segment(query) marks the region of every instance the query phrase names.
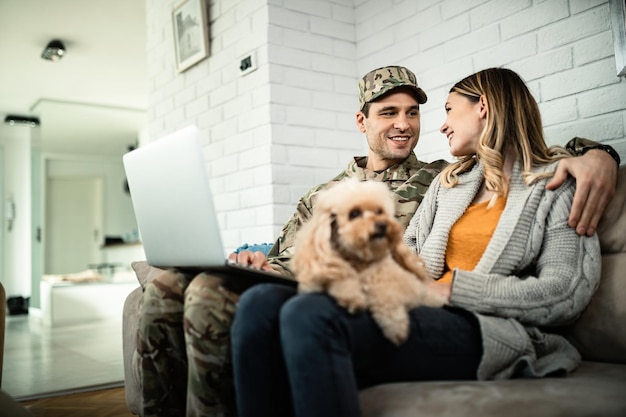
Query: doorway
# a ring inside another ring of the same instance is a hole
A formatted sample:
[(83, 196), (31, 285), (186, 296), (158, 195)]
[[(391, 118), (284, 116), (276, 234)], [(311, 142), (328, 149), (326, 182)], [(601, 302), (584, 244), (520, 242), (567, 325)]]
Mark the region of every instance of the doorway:
[(103, 179), (98, 177), (82, 177), (60, 178), (47, 178), (46, 195), (46, 221), (44, 274), (63, 274), (79, 272), (86, 270), (90, 264), (96, 264), (101, 262), (102, 220), (102, 199)]

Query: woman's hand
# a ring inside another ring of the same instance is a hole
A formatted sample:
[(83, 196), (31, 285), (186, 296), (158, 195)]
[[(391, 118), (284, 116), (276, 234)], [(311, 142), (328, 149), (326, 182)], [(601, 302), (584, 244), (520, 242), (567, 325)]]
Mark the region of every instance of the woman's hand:
[(435, 280), (431, 280), (427, 285), (430, 290), (444, 298), (449, 303), (451, 292), (451, 283), (447, 282), (440, 282)]

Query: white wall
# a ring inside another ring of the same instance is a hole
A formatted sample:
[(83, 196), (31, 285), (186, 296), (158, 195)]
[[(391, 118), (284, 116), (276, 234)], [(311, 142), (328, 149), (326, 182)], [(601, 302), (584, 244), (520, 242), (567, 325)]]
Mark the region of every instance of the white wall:
[[(196, 124), (201, 132), (205, 147), (205, 155), (212, 177), (211, 185), (215, 193), (220, 223), (224, 225), (233, 215), (239, 219), (239, 224), (229, 226), (225, 237), (225, 245), (231, 247), (243, 239), (240, 229), (245, 228), (249, 237), (256, 240), (272, 236), (271, 200), (272, 196), (271, 150), (270, 141), (271, 136), (267, 54), (267, 6), (264, 1), (235, 1), (227, 0), (211, 2), (209, 13), (210, 19), (211, 57), (180, 74), (176, 72), (172, 25), (172, 10), (179, 2), (175, 0), (147, 0), (147, 42), (148, 68), (151, 88), (148, 121), (148, 141), (153, 141), (161, 136), (191, 124)], [(256, 54), (258, 69), (242, 78), (239, 69), (239, 58), (251, 52)]]
[[(33, 202), (40, 185), (31, 190), (31, 173), (32, 163), (39, 163), (39, 157), (33, 157), (31, 149), (31, 137), (38, 134), (37, 130), (28, 127), (0, 125), (0, 145), (3, 157), (0, 193), (2, 204), (0, 209), (2, 229), (0, 234), (2, 259), (0, 265), (0, 281), (5, 287), (8, 296), (18, 296), (31, 297), (31, 306), (39, 307), (39, 286), (42, 270), (41, 259), (37, 260), (43, 256), (40, 243), (33, 244), (37, 227), (42, 226), (45, 234), (45, 226), (42, 218), (39, 223), (36, 218), (44, 216), (38, 207), (36, 213), (32, 213)], [(136, 226), (130, 198), (123, 190), (124, 170), (120, 159), (82, 156), (43, 155), (43, 159), (55, 161), (48, 172), (51, 176), (101, 176), (104, 180), (104, 216), (103, 233), (107, 235), (118, 235), (123, 237), (127, 234), (131, 235)], [(12, 230), (9, 231), (4, 212), (7, 199), (15, 201), (16, 215)], [(103, 261), (107, 261), (108, 253), (103, 251)], [(31, 213), (35, 216), (31, 225)]]
[[(99, 238), (103, 244), (105, 236), (118, 236), (123, 238), (132, 236), (137, 227), (129, 194), (124, 191), (124, 171), (121, 158), (90, 155), (41, 153), (36, 150), (33, 160), (39, 164), (40, 185), (38, 189), (41, 208), (38, 214), (34, 213), (36, 226), (41, 226), (43, 231), (43, 240), (45, 243), (45, 233), (51, 229), (45, 222), (45, 186), (47, 178), (77, 178), (96, 177), (102, 179), (102, 223)], [(103, 248), (100, 252), (99, 262), (119, 263), (124, 264), (117, 270), (129, 270), (131, 262), (135, 260), (146, 259), (141, 246), (119, 246), (114, 249), (114, 257), (108, 248)], [(34, 252), (31, 261), (33, 272), (30, 306), (36, 308), (41, 308), (40, 287), (41, 278), (44, 271), (45, 244), (33, 241), (33, 249), (39, 252)], [(64, 273), (81, 272), (81, 270), (74, 271), (63, 271)], [(37, 187), (34, 180), (32, 186)], [(36, 216), (40, 216), (38, 223)], [(88, 268), (86, 262), (84, 268)]]
[(2, 263), (0, 269), (0, 281), (4, 286), (8, 297), (15, 296), (29, 296), (31, 292), (31, 266), (30, 262), (31, 250), (31, 196), (30, 192), (31, 172), (30, 148), (31, 140), (31, 128), (22, 126), (10, 126), (2, 125), (0, 129), (0, 144), (3, 148), (3, 170), (2, 174), (3, 186), (2, 204), (4, 209), (6, 201), (11, 200), (15, 203), (15, 217), (12, 228), (8, 231), (8, 223), (3, 213), (2, 221), (3, 239)]
[[(357, 82), (356, 35), (352, 0), (329, 0), (307, 1), (275, 0), (269, 2), (269, 36), (268, 43), (272, 112), (272, 166), (274, 189), (274, 222), (281, 226), (294, 211), (294, 202), (315, 184), (325, 182), (343, 170), (353, 156), (366, 154), (366, 144), (362, 134), (357, 131), (355, 123), (355, 114), (358, 110)], [(278, 226), (273, 235), (278, 235)]]
[[(358, 78), (373, 68), (397, 63), (413, 69), (430, 99), (422, 108), (422, 136), (416, 152), (421, 160), (449, 159), (447, 144), (438, 130), (445, 117), (443, 106), (450, 85), (471, 73), (490, 66), (508, 66), (525, 78), (541, 107), (549, 142), (563, 144), (575, 134), (613, 145), (626, 161), (626, 82), (616, 76), (608, 0), (210, 0), (211, 56), (182, 74), (175, 72), (171, 12), (177, 1), (147, 0), (148, 61), (151, 83), (149, 130), (150, 140), (194, 122), (202, 129), (206, 156), (212, 175), (221, 225), (225, 230), (225, 245), (229, 250), (243, 242), (271, 241), (294, 208), (298, 197), (314, 184), (327, 180), (343, 169), (353, 154), (365, 154), (363, 139), (354, 127)], [(259, 70), (242, 77), (238, 71), (240, 57), (251, 51), (256, 52)]]
[(423, 107), (421, 140), (416, 152), (424, 160), (448, 158), (447, 143), (437, 130), (445, 118), (443, 109), (448, 90), (457, 81), (473, 72), (492, 66), (505, 66), (516, 71), (527, 81), (541, 108), (547, 139), (552, 144), (565, 144), (572, 136), (583, 136), (611, 144), (626, 160), (626, 81), (616, 76), (612, 34), (607, 0), (455, 0), (405, 1), (354, 0), (357, 32), (357, 54), (359, 73), (367, 72), (370, 68), (392, 62), (403, 64), (414, 70), (429, 96), (429, 101)]
[(133, 229), (137, 229), (130, 195), (124, 191), (124, 170), (121, 158), (105, 158), (97, 156), (73, 155), (50, 155), (44, 154), (45, 168), (44, 175), (48, 178), (89, 177), (103, 178), (103, 220), (102, 231), (103, 235), (124, 237), (132, 235)]

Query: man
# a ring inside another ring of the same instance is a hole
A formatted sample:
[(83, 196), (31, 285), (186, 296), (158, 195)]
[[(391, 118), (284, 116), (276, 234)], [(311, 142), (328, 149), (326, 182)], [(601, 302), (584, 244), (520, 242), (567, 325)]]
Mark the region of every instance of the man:
[[(146, 286), (141, 306), (137, 348), (142, 375), (145, 416), (180, 416), (186, 406), (186, 416), (234, 416), (234, 394), (230, 357), (230, 328), (239, 296), (221, 287), (219, 278), (203, 274), (193, 277), (167, 270)], [(319, 185), (302, 197), (293, 216), (286, 224), (267, 257), (261, 252), (244, 251), (229, 257), (237, 262), (287, 275), (292, 275), (288, 264), (293, 252), (295, 234), (301, 225), (310, 217), (318, 192), (332, 183), (350, 177), (384, 182), (392, 192), (396, 207), (396, 217), (406, 227), (431, 182), (447, 163), (441, 160), (430, 163), (420, 162), (413, 152), (419, 138), (420, 128), (419, 106), (427, 101), (426, 93), (418, 86), (414, 73), (403, 67), (391, 66), (368, 72), (359, 83), (360, 110), (356, 115), (357, 128), (365, 135), (369, 147), (368, 156), (354, 158), (345, 171), (326, 184)], [(580, 234), (593, 234), (603, 210), (614, 193), (617, 167), (606, 149), (588, 149), (598, 144), (577, 140), (570, 141), (570, 145), (582, 154), (581, 147), (587, 146), (585, 157), (564, 159), (549, 186), (556, 189), (570, 173), (577, 179), (577, 191), (570, 218), (570, 226), (575, 227)]]

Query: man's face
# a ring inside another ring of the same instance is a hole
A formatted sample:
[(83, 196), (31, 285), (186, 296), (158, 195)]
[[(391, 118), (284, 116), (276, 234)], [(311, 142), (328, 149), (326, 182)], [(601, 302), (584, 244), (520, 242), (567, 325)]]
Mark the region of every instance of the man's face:
[(419, 105), (414, 95), (399, 89), (390, 93), (379, 100), (370, 104), (369, 114), (366, 118), (363, 112), (358, 112), (356, 116), (357, 128), (366, 135), (369, 149), (367, 168), (376, 171), (383, 170), (406, 159), (414, 149), (418, 142), (420, 130), (420, 120)]

